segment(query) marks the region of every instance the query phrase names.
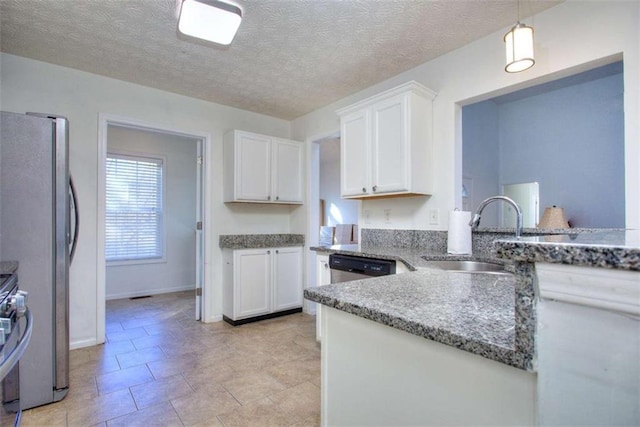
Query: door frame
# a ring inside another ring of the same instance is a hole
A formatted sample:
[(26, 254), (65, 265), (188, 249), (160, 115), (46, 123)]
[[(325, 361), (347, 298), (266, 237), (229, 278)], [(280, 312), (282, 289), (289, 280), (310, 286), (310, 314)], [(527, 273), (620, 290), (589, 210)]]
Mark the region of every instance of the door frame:
[[(319, 199), (319, 144), (327, 140), (341, 137), (340, 129), (334, 129), (334, 130), (314, 135), (306, 139), (307, 151), (306, 161), (307, 179), (306, 204), (307, 206), (306, 219), (305, 253), (303, 258), (306, 265), (306, 283), (310, 286), (317, 286), (316, 281), (316, 260), (315, 253), (310, 251), (310, 247), (317, 246), (319, 236), (316, 227), (318, 223), (319, 215), (318, 211), (315, 207), (315, 201)], [(304, 312), (311, 314), (316, 314), (316, 304), (305, 299), (303, 303)]]
[(212, 289), (213, 275), (211, 264), (206, 261), (208, 254), (213, 254), (207, 225), (212, 223), (212, 210), (209, 199), (208, 183), (212, 181), (210, 163), (208, 156), (212, 152), (211, 135), (203, 132), (175, 128), (162, 124), (152, 123), (130, 118), (103, 113), (98, 113), (98, 160), (97, 223), (96, 238), (97, 242), (96, 261), (97, 266), (96, 331), (97, 344), (105, 342), (106, 330), (106, 270), (105, 247), (105, 227), (106, 169), (108, 130), (108, 126), (116, 126), (175, 135), (190, 138), (201, 141), (203, 162), (199, 192), (201, 196), (200, 203), (203, 209), (202, 250), (201, 262), (196, 268), (202, 272), (202, 295), (198, 302), (201, 308), (201, 321), (206, 322), (211, 316), (209, 308), (210, 304), (205, 304), (209, 295), (213, 295)]

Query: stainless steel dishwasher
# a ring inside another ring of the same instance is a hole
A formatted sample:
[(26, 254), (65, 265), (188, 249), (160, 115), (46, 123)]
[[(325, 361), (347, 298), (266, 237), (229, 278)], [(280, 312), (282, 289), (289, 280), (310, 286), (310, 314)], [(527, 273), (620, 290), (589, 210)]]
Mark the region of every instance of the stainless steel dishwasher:
[(331, 283), (339, 283), (348, 281), (365, 279), (373, 277), (389, 275), (396, 273), (396, 261), (339, 254), (331, 254), (329, 258), (329, 265), (330, 269)]
[[(396, 274), (396, 261), (339, 254), (329, 254), (330, 279), (330, 283), (338, 283), (366, 279), (374, 277)], [(319, 303), (316, 308), (316, 340), (321, 343), (322, 337), (322, 307)]]

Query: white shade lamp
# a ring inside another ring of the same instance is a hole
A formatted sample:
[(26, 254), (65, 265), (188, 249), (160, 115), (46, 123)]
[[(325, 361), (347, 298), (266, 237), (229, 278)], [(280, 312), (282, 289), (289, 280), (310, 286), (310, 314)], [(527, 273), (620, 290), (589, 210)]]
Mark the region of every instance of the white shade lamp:
[(546, 207), (541, 220), (537, 226), (537, 228), (552, 229), (561, 229), (570, 227), (566, 218), (565, 213), (563, 208), (560, 208), (554, 205), (553, 207)]
[(511, 73), (515, 73), (523, 71), (530, 68), (535, 64), (534, 53), (534, 33), (533, 28), (520, 22), (520, 1), (517, 0), (517, 23), (505, 34), (504, 39), (506, 50), (506, 62), (505, 71)]
[(534, 55), (533, 34), (533, 28), (519, 22), (504, 36), (506, 48), (506, 62), (505, 71), (511, 73), (520, 72), (532, 67), (535, 63)]

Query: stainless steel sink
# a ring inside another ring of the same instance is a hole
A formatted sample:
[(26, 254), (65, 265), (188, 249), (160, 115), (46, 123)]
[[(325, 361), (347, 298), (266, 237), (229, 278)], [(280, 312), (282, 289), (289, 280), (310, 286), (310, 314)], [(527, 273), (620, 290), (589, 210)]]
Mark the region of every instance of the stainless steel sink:
[(479, 273), (502, 274), (511, 274), (505, 270), (503, 265), (496, 263), (467, 260), (430, 260), (425, 257), (426, 261), (424, 267), (456, 272)]

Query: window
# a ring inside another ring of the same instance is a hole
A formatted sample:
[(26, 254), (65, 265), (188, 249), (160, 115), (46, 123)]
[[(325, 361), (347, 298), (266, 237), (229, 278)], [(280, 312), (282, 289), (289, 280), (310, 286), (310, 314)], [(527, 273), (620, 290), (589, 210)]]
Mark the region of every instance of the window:
[(164, 253), (163, 162), (161, 158), (128, 155), (117, 153), (108, 153), (106, 167), (106, 258), (108, 262), (126, 261), (159, 260), (163, 259)]

